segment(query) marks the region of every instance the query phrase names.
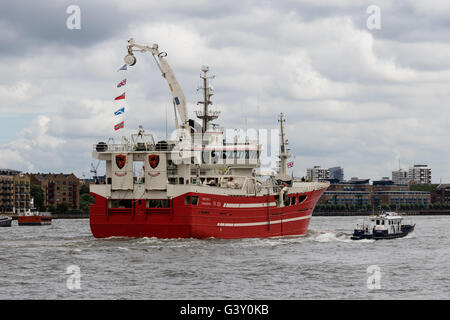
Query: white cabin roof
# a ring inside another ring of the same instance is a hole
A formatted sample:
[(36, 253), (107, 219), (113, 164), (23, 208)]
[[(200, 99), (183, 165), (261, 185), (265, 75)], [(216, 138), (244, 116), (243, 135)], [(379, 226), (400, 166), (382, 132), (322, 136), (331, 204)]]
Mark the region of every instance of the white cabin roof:
[(371, 220), (381, 220), (379, 219), (388, 220), (401, 220), (404, 218), (401, 216), (397, 214), (399, 213), (393, 212), (385, 212), (385, 213), (375, 216), (370, 216)]

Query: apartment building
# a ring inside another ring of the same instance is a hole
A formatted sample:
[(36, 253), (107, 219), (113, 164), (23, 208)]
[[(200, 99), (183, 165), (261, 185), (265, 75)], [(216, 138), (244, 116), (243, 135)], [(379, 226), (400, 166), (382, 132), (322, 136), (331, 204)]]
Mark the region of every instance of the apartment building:
[(308, 168), (307, 171), (306, 175), (309, 180), (312, 181), (324, 181), (329, 179), (329, 169), (325, 168), (321, 168), (320, 166), (315, 166), (312, 168)]
[(409, 168), (408, 173), (408, 178), (416, 183), (421, 184), (431, 184), (431, 168), (427, 167), (429, 165), (417, 164), (412, 167)]
[(40, 186), (44, 194), (44, 206), (49, 207), (55, 207), (59, 204), (66, 203), (72, 209), (79, 209), (79, 197), (80, 181), (73, 173), (69, 174), (55, 174), (49, 173), (47, 174), (41, 173), (31, 175), (32, 183)]
[(17, 170), (5, 169), (0, 169), (0, 213), (20, 213), (30, 209), (31, 193), (30, 195), (31, 183), (31, 178), (29, 174), (24, 174)]

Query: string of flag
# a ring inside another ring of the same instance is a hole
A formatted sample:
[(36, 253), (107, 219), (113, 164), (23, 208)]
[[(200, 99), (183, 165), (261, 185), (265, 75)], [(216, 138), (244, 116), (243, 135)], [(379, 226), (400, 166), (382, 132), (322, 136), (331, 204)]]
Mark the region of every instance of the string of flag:
[[(114, 126), (114, 130), (116, 131), (122, 128), (124, 128), (124, 122), (123, 118), (118, 121), (121, 121)], [(114, 116), (118, 116), (125, 113), (125, 107), (123, 106), (118, 109), (114, 112)], [(114, 97), (114, 101), (118, 101), (125, 100), (126, 91), (125, 93), (124, 91), (123, 93), (115, 98)], [(127, 84), (127, 80), (126, 78), (122, 80), (117, 84), (117, 88), (119, 88), (123, 87)], [(127, 64), (124, 64), (122, 67), (117, 70), (117, 72), (122, 71), (126, 71), (127, 69)]]
[[(293, 168), (294, 166), (295, 157), (294, 156), (294, 160), (287, 163), (287, 168)], [(294, 179), (294, 170), (291, 171), (291, 177), (293, 181)]]

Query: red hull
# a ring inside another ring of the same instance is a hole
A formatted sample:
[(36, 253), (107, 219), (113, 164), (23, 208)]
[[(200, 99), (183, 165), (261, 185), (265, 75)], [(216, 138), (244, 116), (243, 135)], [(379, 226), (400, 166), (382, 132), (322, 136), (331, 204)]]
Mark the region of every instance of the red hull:
[[(235, 197), (207, 194), (189, 193), (175, 198), (171, 200), (170, 208), (146, 208), (145, 199), (133, 199), (131, 208), (108, 208), (108, 200), (98, 194), (90, 193), (96, 198), (96, 202), (90, 206), (90, 226), (94, 237), (101, 238), (115, 236), (139, 237), (176, 238), (207, 238), (211, 237), (228, 239), (239, 238), (256, 238), (301, 235), (306, 234), (315, 205), (325, 189), (321, 189), (301, 194), (290, 194), (289, 197), (296, 197), (296, 204), (282, 207), (267, 205), (275, 202), (274, 196), (266, 197)], [(198, 204), (185, 204), (185, 196), (199, 196)], [(303, 201), (299, 204), (299, 197)]]
[(18, 225), (50, 225), (51, 223), (52, 218), (51, 217), (43, 216), (18, 216)]

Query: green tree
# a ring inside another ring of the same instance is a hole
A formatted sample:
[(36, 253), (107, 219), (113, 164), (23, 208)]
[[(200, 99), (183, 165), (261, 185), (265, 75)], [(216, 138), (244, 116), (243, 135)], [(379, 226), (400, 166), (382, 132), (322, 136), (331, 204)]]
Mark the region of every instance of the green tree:
[(30, 188), (30, 192), (31, 196), (33, 199), (34, 203), (34, 207), (38, 209), (39, 211), (43, 211), (45, 210), (44, 201), (44, 193), (40, 186), (32, 184)]
[(89, 194), (89, 185), (87, 184), (85, 184), (81, 186), (80, 191), (80, 198), (81, 196), (81, 195), (85, 194)]
[(83, 212), (89, 212), (89, 205), (95, 203), (95, 197), (92, 196), (87, 193), (84, 193), (80, 195), (80, 211)]
[(56, 210), (54, 210), (58, 213), (64, 213), (68, 212), (69, 206), (66, 202), (61, 202), (63, 203), (59, 203), (56, 207)]
[(433, 193), (435, 193), (437, 188), (438, 184), (411, 184), (409, 188), (410, 191), (423, 191)]

